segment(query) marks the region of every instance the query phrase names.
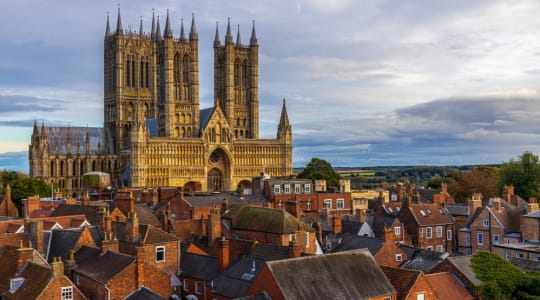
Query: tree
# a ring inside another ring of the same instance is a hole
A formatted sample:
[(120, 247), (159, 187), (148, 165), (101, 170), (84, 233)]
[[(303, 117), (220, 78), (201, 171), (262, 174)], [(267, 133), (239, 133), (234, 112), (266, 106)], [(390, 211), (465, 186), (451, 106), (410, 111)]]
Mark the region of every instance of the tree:
[(531, 197), (540, 197), (540, 166), (538, 156), (530, 152), (525, 152), (516, 159), (512, 159), (508, 162), (503, 163), (499, 177), (498, 190), (501, 192), (505, 184), (514, 186), (515, 193), (525, 199), (529, 199)]
[(21, 200), (29, 196), (38, 195), (41, 197), (47, 196), (51, 194), (51, 187), (46, 182), (41, 179), (32, 178), (23, 174), (18, 173), (10, 171), (4, 171), (0, 173), (0, 178), (2, 179), (0, 187), (2, 189), (0, 194), (4, 193), (5, 186), (10, 185), (11, 191), (12, 200), (19, 210), (21, 212)]
[(481, 193), (486, 198), (494, 197), (498, 195), (497, 185), (498, 179), (497, 175), (499, 169), (486, 167), (477, 167), (470, 170), (459, 174), (455, 177), (455, 181), (448, 185), (448, 190), (449, 192), (457, 202), (465, 202), (465, 199), (469, 198), (473, 193), (477, 192)]
[(315, 180), (325, 179), (328, 187), (339, 187), (339, 181), (341, 178), (339, 174), (335, 172), (331, 164), (325, 160), (316, 158), (312, 158), (312, 159), (306, 166), (303, 170), (297, 177), (300, 178)]

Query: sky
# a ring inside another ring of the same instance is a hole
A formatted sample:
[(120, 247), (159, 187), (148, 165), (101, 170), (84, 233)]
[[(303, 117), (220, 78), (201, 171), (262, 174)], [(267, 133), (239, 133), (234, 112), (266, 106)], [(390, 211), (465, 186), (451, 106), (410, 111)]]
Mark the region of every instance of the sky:
[(181, 18), (188, 25), (194, 12), (199, 36), (200, 97), (201, 109), (213, 105), (213, 40), (217, 21), (223, 42), (227, 18), (231, 18), (235, 38), (238, 24), (243, 42), (248, 42), (254, 19), (259, 45), (259, 75), (260, 137), (275, 139), (282, 103), (284, 97), (293, 131), (293, 165), (302, 168), (313, 156), (327, 160), (335, 166), (444, 165), (490, 164), (511, 160), (526, 151), (540, 153), (540, 1), (455, 0), (451, 1), (413, 0), (409, 1), (359, 0), (326, 1), (320, 0), (281, 1), (141, 0), (120, 1), (98, 0), (1, 0), (0, 5), (0, 111), (0, 168), (28, 172), (27, 151), (34, 121), (48, 125), (90, 126), (101, 127), (103, 120), (103, 42), (107, 13), (114, 31), (119, 4), (124, 28), (137, 30), (142, 17), (145, 32), (150, 30), (152, 8), (161, 18), (161, 29), (168, 8), (175, 36), (179, 35)]

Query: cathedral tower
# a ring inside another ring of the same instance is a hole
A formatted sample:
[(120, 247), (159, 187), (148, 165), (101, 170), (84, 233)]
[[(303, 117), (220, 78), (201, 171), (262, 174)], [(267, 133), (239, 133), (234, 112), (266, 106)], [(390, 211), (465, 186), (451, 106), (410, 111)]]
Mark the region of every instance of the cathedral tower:
[(259, 132), (258, 99), (258, 43), (255, 30), (255, 24), (253, 23), (252, 31), (249, 45), (244, 45), (241, 40), (240, 30), (239, 26), (235, 42), (233, 38), (229, 19), (223, 46), (221, 43), (217, 25), (214, 43), (214, 101), (216, 106), (220, 106), (234, 131), (234, 137), (238, 139), (258, 139)]

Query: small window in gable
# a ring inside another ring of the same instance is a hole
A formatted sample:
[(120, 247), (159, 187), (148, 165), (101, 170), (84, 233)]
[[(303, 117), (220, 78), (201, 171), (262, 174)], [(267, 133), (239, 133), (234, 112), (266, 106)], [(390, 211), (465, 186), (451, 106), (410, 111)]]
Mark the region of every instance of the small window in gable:
[(402, 255), (401, 254), (397, 254), (395, 255), (395, 259), (397, 262), (401, 262), (402, 260)]
[(73, 300), (73, 287), (71, 286), (67, 287), (62, 287), (61, 290), (61, 300)]
[(22, 284), (24, 283), (25, 279), (21, 277), (16, 277), (18, 278), (12, 278), (10, 281), (10, 287), (9, 292), (11, 293), (15, 293)]
[(155, 249), (156, 258), (156, 262), (164, 262), (166, 258), (165, 253), (165, 246), (157, 246)]

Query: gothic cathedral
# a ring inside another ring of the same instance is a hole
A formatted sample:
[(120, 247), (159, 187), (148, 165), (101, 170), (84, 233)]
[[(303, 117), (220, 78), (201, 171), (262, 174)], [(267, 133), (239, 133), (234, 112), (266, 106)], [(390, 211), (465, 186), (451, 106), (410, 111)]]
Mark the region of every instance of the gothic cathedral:
[(241, 187), (250, 187), (252, 178), (264, 172), (272, 176), (286, 176), (292, 174), (292, 132), (284, 101), (276, 139), (259, 139), (258, 58), (258, 44), (254, 23), (248, 45), (242, 43), (239, 29), (235, 41), (228, 21), (224, 42), (221, 42), (217, 25), (214, 41), (214, 107), (199, 109), (198, 33), (193, 17), (189, 34), (185, 33), (182, 21), (179, 37), (174, 37), (168, 12), (163, 32), (153, 15), (151, 33), (143, 32), (142, 20), (139, 32), (124, 31), (119, 9), (116, 30), (112, 32), (107, 18), (104, 46), (104, 128), (46, 126), (35, 123), (29, 150), (30, 175), (46, 181), (64, 190), (66, 194), (79, 193), (82, 187), (82, 174), (94, 171), (109, 172), (115, 186), (149, 187), (164, 186), (180, 186), (187, 190), (208, 191), (231, 191)]

